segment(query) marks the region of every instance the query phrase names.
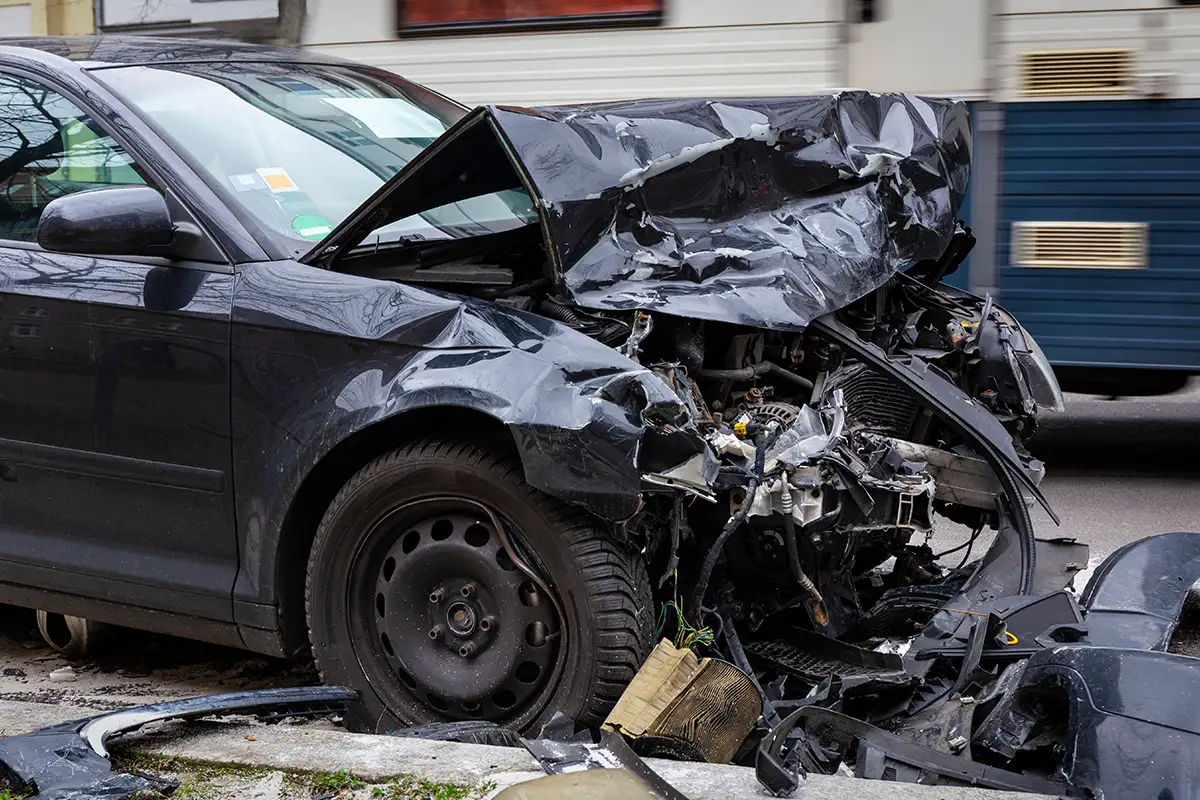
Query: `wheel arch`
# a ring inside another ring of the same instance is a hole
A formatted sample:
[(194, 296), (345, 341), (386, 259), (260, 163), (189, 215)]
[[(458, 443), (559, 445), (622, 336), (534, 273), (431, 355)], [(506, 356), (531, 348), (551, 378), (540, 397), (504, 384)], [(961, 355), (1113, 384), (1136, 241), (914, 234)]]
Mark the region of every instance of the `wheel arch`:
[(296, 490), (283, 520), (273, 554), (278, 617), (283, 646), (289, 655), (309, 646), (304, 607), (305, 573), (311, 547), (320, 522), (337, 492), (356, 472), (376, 458), (410, 441), (435, 435), (472, 438), (519, 455), (512, 433), (503, 421), (482, 411), (468, 407), (437, 405), (406, 410), (358, 429), (340, 441), (313, 465)]

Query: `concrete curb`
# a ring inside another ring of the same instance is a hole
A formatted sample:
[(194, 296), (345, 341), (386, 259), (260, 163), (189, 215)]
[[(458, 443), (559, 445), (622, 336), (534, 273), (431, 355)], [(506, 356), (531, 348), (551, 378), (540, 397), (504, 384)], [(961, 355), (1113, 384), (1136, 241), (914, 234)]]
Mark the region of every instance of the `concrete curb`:
[[(522, 749), (351, 734), (326, 723), (266, 725), (231, 721), (162, 723), (125, 738), (117, 748), (128, 747), (158, 755), (292, 771), (334, 772), (345, 769), (369, 781), (383, 781), (404, 774), (440, 782), (476, 783), (487, 780), (495, 782), (497, 790), (544, 775), (535, 759)], [(1035, 800), (1041, 796), (967, 788), (932, 787), (827, 776), (811, 776), (794, 796), (799, 800)], [(768, 796), (758, 784), (751, 769), (725, 765), (687, 763), (650, 759), (647, 763), (692, 800), (759, 800)], [(93, 709), (11, 701), (0, 703), (0, 732), (11, 735), (98, 713)]]

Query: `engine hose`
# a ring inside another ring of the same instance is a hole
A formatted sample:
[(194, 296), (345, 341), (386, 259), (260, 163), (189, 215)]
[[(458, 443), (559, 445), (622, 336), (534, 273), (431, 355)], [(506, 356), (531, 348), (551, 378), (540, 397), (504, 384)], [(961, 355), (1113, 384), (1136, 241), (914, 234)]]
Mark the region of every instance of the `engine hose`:
[(752, 380), (767, 373), (772, 365), (764, 361), (753, 366), (740, 369), (701, 369), (696, 372), (698, 377), (712, 380), (731, 381), (743, 381)]
[(800, 562), (798, 542), (794, 519), (792, 514), (794, 507), (787, 471), (782, 474), (781, 505), (784, 518), (785, 539), (790, 566), (795, 579), (812, 603), (813, 620), (823, 627), (829, 623), (828, 613), (823, 598), (814, 582), (806, 575)]
[(790, 381), (806, 389), (811, 395), (814, 385), (812, 381), (786, 369), (779, 365), (772, 362), (765, 362), (768, 366), (767, 374)]
[(781, 434), (781, 429), (771, 429), (768, 433), (755, 436), (756, 451), (754, 471), (746, 487), (746, 493), (742, 504), (730, 518), (705, 557), (691, 600), (689, 608), (693, 609), (697, 620), (702, 619), (702, 604), (715, 564), (728, 540), (746, 519), (757, 489), (764, 476), (766, 452)]
[(704, 560), (696, 586), (693, 592), (689, 608), (694, 610), (695, 617), (699, 619), (703, 601), (715, 564), (728, 540), (744, 521), (748, 514), (753, 497), (759, 484), (758, 476), (753, 476), (746, 487), (746, 495), (740, 507), (730, 518), (720, 534), (714, 542)]
[(577, 327), (595, 323), (576, 310), (556, 302), (546, 300), (540, 304), (539, 309), (544, 315), (561, 322)]

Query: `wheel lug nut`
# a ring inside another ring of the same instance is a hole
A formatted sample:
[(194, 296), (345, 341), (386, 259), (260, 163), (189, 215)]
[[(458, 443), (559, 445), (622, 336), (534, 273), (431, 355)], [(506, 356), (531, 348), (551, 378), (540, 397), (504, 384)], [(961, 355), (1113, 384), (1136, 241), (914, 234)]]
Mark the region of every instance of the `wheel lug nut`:
[(466, 642), (459, 648), (458, 652), (461, 657), (467, 658), (473, 655), (475, 651), (475, 646), (470, 642)]
[(468, 583), (463, 586), (461, 590), (461, 594), (465, 597), (472, 597), (475, 593), (475, 585), (472, 583)]
[(430, 593), (429, 598), (429, 602), (436, 605), (436, 604), (440, 603), (443, 598), (443, 590), (439, 588)]
[(440, 638), (442, 634), (442, 629), (440, 625), (435, 625), (429, 630), (428, 635), (431, 640), (435, 640)]
[(493, 617), (488, 616), (481, 619), (478, 626), (484, 632), (490, 631), (493, 626), (495, 621)]

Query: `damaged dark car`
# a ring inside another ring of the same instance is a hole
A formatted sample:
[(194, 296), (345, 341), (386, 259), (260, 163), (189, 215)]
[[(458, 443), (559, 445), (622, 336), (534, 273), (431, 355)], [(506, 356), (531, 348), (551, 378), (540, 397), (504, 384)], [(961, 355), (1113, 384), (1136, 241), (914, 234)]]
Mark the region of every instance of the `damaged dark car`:
[[(640, 753), (697, 757), (722, 750), (784, 795), (808, 772), (852, 767), (863, 777), (1118, 797), (1120, 737), (1180, 735), (1170, 714), (1132, 721), (1108, 680), (1120, 666), (1149, 675), (1178, 668), (1162, 651), (1200, 558), (1194, 537), (1152, 539), (1144, 552), (1115, 554), (1080, 598), (1065, 590), (1088, 559), (1085, 545), (1035, 537), (1030, 511), (1045, 467), (1026, 449), (1041, 413), (1063, 409), (1057, 380), (1036, 342), (1000, 305), (944, 284), (975, 242), (957, 216), (970, 176), (971, 134), (967, 106), (957, 101), (865, 92), (754, 100), (653, 100), (582, 107), (469, 109), (381, 70), (290, 51), (170, 39), (9, 40), (0, 44), (0, 571), (0, 599), (60, 617), (152, 629), (290, 658), (310, 648), (324, 680), (359, 690), (346, 722), (368, 732), (472, 719), (532, 732), (558, 714), (591, 728), (603, 725), (658, 641), (731, 666), (753, 686), (749, 728), (719, 747), (649, 734), (633, 741)], [(960, 545), (936, 554), (929, 543), (938, 519), (961, 526)], [(1182, 577), (1156, 593), (1138, 570), (1157, 559)], [(1160, 763), (1153, 779), (1186, 797), (1186, 778)]]

